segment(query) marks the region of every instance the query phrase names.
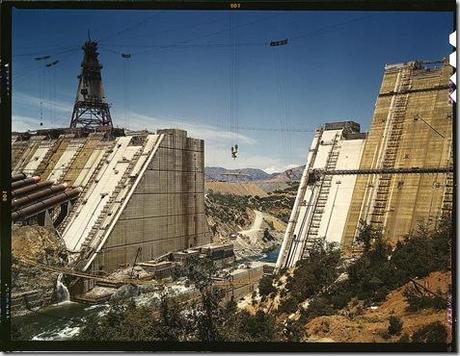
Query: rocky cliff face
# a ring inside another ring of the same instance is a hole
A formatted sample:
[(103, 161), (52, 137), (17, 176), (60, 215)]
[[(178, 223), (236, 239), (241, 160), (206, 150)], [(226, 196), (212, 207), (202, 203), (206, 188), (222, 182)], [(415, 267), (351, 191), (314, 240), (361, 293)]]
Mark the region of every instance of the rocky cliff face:
[(30, 308), (41, 307), (55, 302), (54, 295), (58, 273), (47, 271), (36, 264), (58, 267), (63, 266), (67, 263), (67, 253), (63, 241), (50, 229), (36, 225), (28, 226), (13, 226), (12, 233), (12, 295), (13, 317), (28, 312)]

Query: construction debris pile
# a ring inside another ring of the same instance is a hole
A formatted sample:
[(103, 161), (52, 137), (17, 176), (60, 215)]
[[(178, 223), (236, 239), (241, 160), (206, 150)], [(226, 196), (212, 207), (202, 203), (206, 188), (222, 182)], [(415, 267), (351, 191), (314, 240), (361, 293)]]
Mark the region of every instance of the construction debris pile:
[(190, 282), (187, 277), (187, 272), (191, 266), (207, 261), (212, 264), (212, 268), (216, 268), (216, 272), (212, 278), (216, 288), (223, 288), (228, 298), (240, 298), (256, 289), (259, 280), (264, 272), (264, 263), (235, 264), (235, 255), (232, 244), (216, 244), (215, 243), (181, 251), (173, 252), (155, 260), (140, 262), (134, 265), (121, 268), (104, 277), (94, 278), (90, 290), (79, 294), (74, 287), (73, 300), (88, 303), (100, 303), (109, 300), (129, 298), (151, 293), (158, 294), (165, 288), (182, 288), (184, 293), (193, 293), (197, 291), (190, 287)]

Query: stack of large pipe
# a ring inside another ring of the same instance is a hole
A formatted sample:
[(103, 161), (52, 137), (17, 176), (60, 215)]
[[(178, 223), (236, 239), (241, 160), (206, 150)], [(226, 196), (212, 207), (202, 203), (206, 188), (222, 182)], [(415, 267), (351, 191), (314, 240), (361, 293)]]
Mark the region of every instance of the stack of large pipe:
[(24, 173), (20, 173), (12, 175), (11, 180), (11, 182), (15, 182), (19, 180), (21, 180), (27, 177), (26, 176)]
[(48, 209), (58, 206), (67, 201), (76, 199), (83, 189), (80, 188), (67, 187), (65, 184), (54, 185), (52, 181), (40, 181), (40, 176), (28, 177), (23, 173), (12, 175), (12, 220), (15, 221), (26, 219), (34, 216)]

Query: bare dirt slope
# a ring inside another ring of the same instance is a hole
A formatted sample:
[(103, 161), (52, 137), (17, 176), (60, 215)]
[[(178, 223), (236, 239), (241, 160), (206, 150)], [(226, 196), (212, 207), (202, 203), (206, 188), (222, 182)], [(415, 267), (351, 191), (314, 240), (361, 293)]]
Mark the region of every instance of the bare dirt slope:
[[(254, 210), (252, 215), (253, 222), (249, 229), (241, 230), (238, 233), (238, 237), (233, 241), (235, 253), (238, 258), (259, 255), (281, 244), (283, 238), (283, 234), (286, 226), (282, 221), (271, 215), (260, 211)], [(269, 235), (268, 240), (265, 236), (265, 231), (268, 230)]]
[(256, 184), (254, 183), (247, 183), (243, 182), (239, 183), (233, 182), (212, 182), (206, 181), (205, 186), (206, 190), (210, 190), (224, 194), (233, 194), (243, 196), (249, 195), (263, 197), (267, 196), (267, 193)]
[[(416, 312), (410, 312), (406, 310), (407, 304), (402, 293), (407, 285), (391, 292), (387, 297), (384, 303), (377, 307), (361, 310), (357, 302), (353, 307), (352, 303), (345, 309), (341, 310), (338, 315), (324, 316), (318, 317), (312, 320), (305, 325), (306, 338), (310, 340), (323, 341), (346, 342), (395, 342), (400, 339), (400, 335), (389, 337), (385, 334), (388, 329), (390, 315), (394, 315), (400, 318), (403, 322), (402, 334), (412, 335), (415, 331), (423, 326), (438, 321), (448, 327), (446, 310), (437, 311), (433, 309), (428, 309)], [(451, 273), (434, 272), (419, 281), (431, 290), (435, 291), (439, 290), (444, 293), (447, 292), (449, 281), (451, 281)]]
[(63, 243), (52, 230), (38, 225), (18, 226), (14, 225), (12, 229), (12, 253), (15, 258), (19, 260), (32, 260), (40, 262), (44, 262), (47, 260), (56, 260), (56, 261), (65, 256), (65, 247)]
[[(248, 208), (247, 217), (248, 224), (244, 227), (239, 228), (236, 226), (232, 233), (237, 234), (237, 238), (231, 238), (230, 234), (224, 235), (222, 234), (215, 236), (214, 241), (224, 243), (229, 242), (233, 243), (235, 254), (238, 259), (252, 256), (259, 255), (281, 244), (283, 238), (283, 234), (286, 226), (285, 223), (273, 216), (267, 213), (255, 210), (249, 210)], [(265, 235), (267, 229), (270, 237), (266, 238)]]
[(262, 226), (263, 221), (264, 213), (260, 211), (254, 210), (255, 215), (254, 218), (253, 222), (250, 228), (246, 230), (242, 230), (238, 233), (248, 236), (251, 243), (257, 242), (256, 241), (261, 231), (263, 231)]

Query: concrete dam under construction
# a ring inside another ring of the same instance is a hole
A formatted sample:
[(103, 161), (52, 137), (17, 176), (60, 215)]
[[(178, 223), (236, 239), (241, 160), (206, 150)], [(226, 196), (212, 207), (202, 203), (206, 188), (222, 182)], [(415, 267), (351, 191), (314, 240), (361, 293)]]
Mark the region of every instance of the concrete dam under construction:
[[(103, 269), (110, 271), (133, 262), (139, 249), (138, 261), (144, 261), (158, 257), (166, 253), (205, 244), (209, 240), (204, 212), (203, 141), (191, 138), (182, 130), (158, 130), (157, 134), (133, 133), (109, 138), (106, 133), (85, 133), (81, 130), (51, 130), (31, 136), (15, 136), (13, 144), (13, 177), (19, 172), (36, 178), (29, 179), (32, 184), (30, 192), (41, 191), (41, 184), (52, 181), (55, 188), (64, 185), (78, 187), (77, 195), (70, 196), (64, 208), (60, 199), (36, 210), (28, 211), (20, 207), (13, 213), (13, 219), (32, 222), (41, 222), (55, 226), (70, 253), (72, 266), (82, 271)], [(27, 185), (24, 179), (13, 183), (19, 186)], [(62, 209), (65, 209), (65, 219), (59, 218)]]
[(309, 151), (305, 168), (277, 262), (277, 268), (293, 267), (317, 243), (334, 242), (342, 249), (343, 254), (351, 256), (361, 251), (362, 247), (356, 240), (362, 228), (368, 226), (382, 232), (385, 240), (394, 245), (420, 224), (438, 224), (441, 218), (451, 213), (453, 201), (453, 144), (452, 140), (453, 118), (452, 105), (449, 101), (449, 79), (453, 69), (445, 62), (439, 62), (437, 67), (429, 67), (420, 62), (412, 62), (386, 66), (369, 133), (361, 133), (359, 124), (350, 121), (327, 123), (317, 130)]
[[(154, 132), (114, 128), (103, 88), (96, 43), (88, 40), (83, 47), (85, 53), (75, 102), (69, 127), (44, 129), (12, 135), (12, 221), (18, 225), (42, 225), (53, 230), (65, 246), (66, 254), (65, 271), (78, 272), (83, 279), (108, 274), (127, 267), (142, 267), (159, 276), (169, 276), (174, 262), (187, 261), (190, 256), (208, 256), (224, 265), (235, 260), (232, 243), (213, 244), (205, 210), (205, 195), (204, 140), (187, 136), (187, 131), (176, 129), (160, 129)], [(294, 267), (315, 245), (335, 242), (345, 255), (353, 256), (360, 253), (361, 246), (356, 240), (363, 226), (368, 225), (382, 232), (385, 239), (394, 245), (420, 223), (436, 223), (452, 210), (453, 194), (452, 106), (448, 101), (448, 84), (451, 69), (445, 62), (438, 62), (436, 67), (414, 62), (386, 66), (369, 133), (362, 132), (359, 124), (352, 121), (328, 122), (317, 129), (309, 149), (306, 163), (278, 257), (276, 268)], [(258, 274), (241, 293), (250, 293), (263, 274), (259, 265)], [(87, 293), (94, 285), (86, 284), (77, 293)]]
[(108, 272), (138, 262), (151, 260), (172, 252), (202, 245), (210, 242), (204, 209), (204, 140), (188, 137), (186, 131), (177, 129), (163, 129), (153, 133), (146, 131), (136, 132), (113, 127), (109, 106), (105, 96), (97, 50), (97, 43), (89, 39), (82, 48), (84, 52), (77, 92), (69, 128), (46, 129), (12, 135), (12, 218), (14, 223), (25, 225), (36, 224), (51, 227), (64, 243), (69, 256), (68, 266), (75, 270), (91, 272), (103, 271)]
[(142, 12), (121, 6), (112, 9), (89, 5), (86, 10), (62, 5), (7, 6), (1, 17), (6, 26), (0, 66), (0, 79), (4, 156), (3, 203), (2, 296), (1, 311), (5, 350), (136, 350), (181, 351), (242, 351), (289, 351), (401, 351), (457, 351), (456, 284), (456, 209), (457, 205), (456, 118), (456, 32), (451, 33), (456, 8), (445, 0), (437, 4), (403, 4), (404, 9), (374, 3), (370, 9), (333, 4), (326, 10), (316, 3), (291, 6), (220, 4), (181, 11), (182, 4), (142, 6)]

